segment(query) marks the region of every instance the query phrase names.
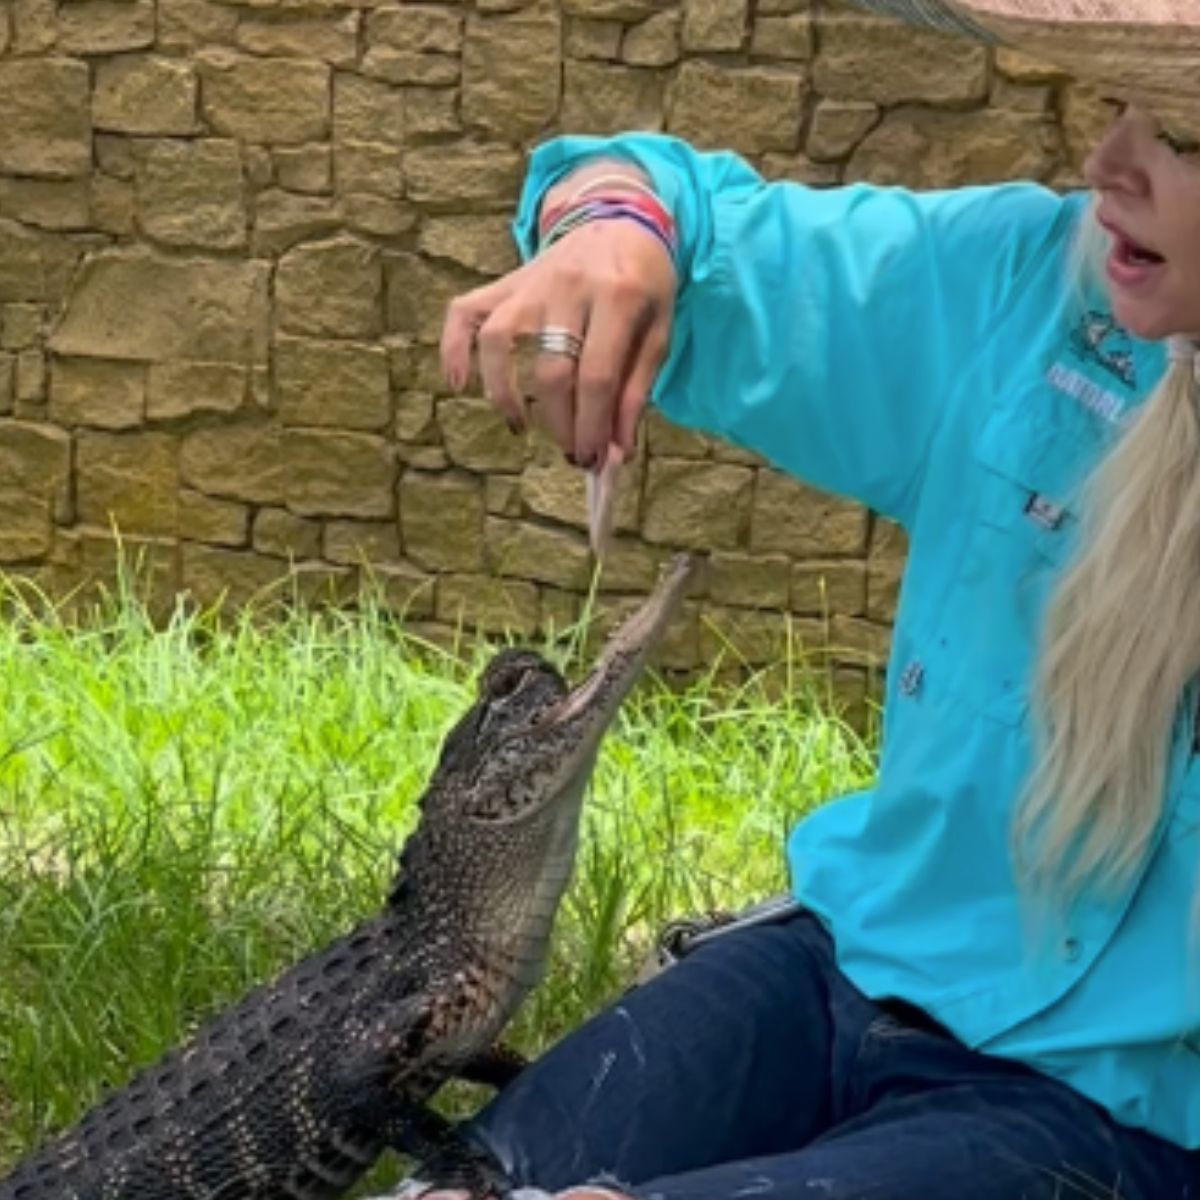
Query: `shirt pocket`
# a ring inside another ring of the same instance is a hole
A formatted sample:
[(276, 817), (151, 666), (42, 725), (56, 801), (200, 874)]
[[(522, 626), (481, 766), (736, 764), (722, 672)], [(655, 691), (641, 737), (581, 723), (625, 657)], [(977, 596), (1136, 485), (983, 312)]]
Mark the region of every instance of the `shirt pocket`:
[(1076, 496), (1082, 447), (1069, 431), (1029, 421), (1019, 400), (995, 409), (976, 436), (969, 475), (973, 492), (973, 517), (942, 602), (933, 616), (938, 673), (950, 693), (984, 716), (1008, 724), (1019, 724), (1027, 715), (1034, 663), (1047, 602), (1075, 547), (1079, 522)]

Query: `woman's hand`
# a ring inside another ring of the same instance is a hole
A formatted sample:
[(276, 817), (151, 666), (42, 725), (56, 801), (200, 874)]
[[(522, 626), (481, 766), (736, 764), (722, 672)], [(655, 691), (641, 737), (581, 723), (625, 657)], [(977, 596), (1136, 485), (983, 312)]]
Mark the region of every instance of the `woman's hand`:
[[(676, 286), (674, 267), (668, 251), (654, 235), (633, 221), (611, 218), (582, 225), (519, 268), (491, 284), (456, 297), (449, 305), (441, 340), (442, 368), (449, 385), (460, 391), (467, 386), (475, 349), (484, 394), (507, 418), (515, 432), (526, 427), (526, 398), (535, 399), (537, 419), (572, 461), (587, 469), (602, 464), (613, 441), (628, 455), (633, 449), (638, 419), (668, 347)], [(548, 328), (567, 330), (582, 340), (578, 360), (568, 354), (538, 350), (528, 380), (519, 379), (516, 356), (519, 341)], [(543, 202), (551, 207), (599, 173), (623, 173), (627, 179), (645, 179), (634, 167), (610, 163), (589, 164), (552, 188)]]
[[(543, 1192), (538, 1189), (516, 1189), (532, 1195), (540, 1195), (549, 1200), (633, 1200), (627, 1194), (610, 1187), (587, 1185), (577, 1185), (554, 1194)], [(428, 1191), (420, 1194), (420, 1200), (469, 1200), (469, 1192), (456, 1190)]]

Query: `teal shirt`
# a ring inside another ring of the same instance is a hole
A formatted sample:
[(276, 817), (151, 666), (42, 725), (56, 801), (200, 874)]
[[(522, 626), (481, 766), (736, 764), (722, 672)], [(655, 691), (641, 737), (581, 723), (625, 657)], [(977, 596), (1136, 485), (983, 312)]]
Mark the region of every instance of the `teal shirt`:
[(669, 419), (757, 451), (785, 472), (874, 508), (905, 526), (910, 545), (890, 653), (880, 765), (875, 786), (819, 807), (790, 833), (788, 855), (795, 893), (829, 924), (843, 971), (870, 997), (899, 997), (923, 1007), (972, 1048), (1029, 1063), (1106, 1107), (1118, 1119), (1194, 1149), (1200, 1146), (1200, 935), (1189, 927), (1200, 849), (1200, 762), (1192, 751), (1192, 694), (1180, 702), (1164, 810), (1153, 855), (1123, 896), (1082, 899), (1051, 937), (1031, 938), (1012, 872), (1008, 834), (1019, 787), (1031, 757), (1028, 687), (1035, 638), (1045, 602), (1077, 536), (1079, 485), (1166, 370), (1163, 346), (1135, 340), (1114, 325), (1102, 294), (1070, 286), (1070, 238), (1087, 201), (1028, 183), (924, 193), (862, 185), (825, 190), (765, 182), (732, 153), (701, 153), (665, 135), (631, 134), (612, 139), (562, 138), (535, 150), (514, 228), (523, 253), (529, 255), (536, 203), (546, 186), (583, 158), (600, 153), (631, 159), (648, 171), (678, 220), (680, 292), (670, 351), (651, 400)]

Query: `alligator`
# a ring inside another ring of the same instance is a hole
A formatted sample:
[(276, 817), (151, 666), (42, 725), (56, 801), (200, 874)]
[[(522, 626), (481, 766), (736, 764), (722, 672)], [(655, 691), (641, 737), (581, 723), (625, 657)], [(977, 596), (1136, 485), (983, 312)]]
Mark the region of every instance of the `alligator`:
[(526, 647), (501, 648), (484, 667), (473, 704), (445, 736), (381, 909), (202, 1024), (189, 1038), (92, 1107), (77, 1124), (47, 1140), (0, 1182), (0, 1200), (333, 1200), (355, 1185), (389, 1147), (416, 1161), (430, 1186), (462, 1188), (474, 1198), (511, 1191), (500, 1166), (465, 1140), (428, 1102), (453, 1077), (502, 1088), (522, 1065), (498, 1037), (543, 973), (558, 906), (572, 873), (584, 796), (603, 738), (685, 591), (692, 562), (682, 555), (671, 564), (653, 592), (606, 643), (592, 671), (574, 690), (545, 658)]

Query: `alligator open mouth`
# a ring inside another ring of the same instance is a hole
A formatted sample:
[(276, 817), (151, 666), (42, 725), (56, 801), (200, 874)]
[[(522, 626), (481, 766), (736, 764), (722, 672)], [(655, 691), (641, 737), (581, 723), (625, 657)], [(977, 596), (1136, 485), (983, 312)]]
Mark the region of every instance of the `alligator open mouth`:
[(608, 639), (594, 668), (547, 716), (547, 725), (560, 726), (584, 716), (593, 718), (602, 725), (606, 725), (638, 678), (653, 649), (658, 645), (686, 590), (694, 567), (694, 558), (684, 554), (676, 557), (646, 600)]

